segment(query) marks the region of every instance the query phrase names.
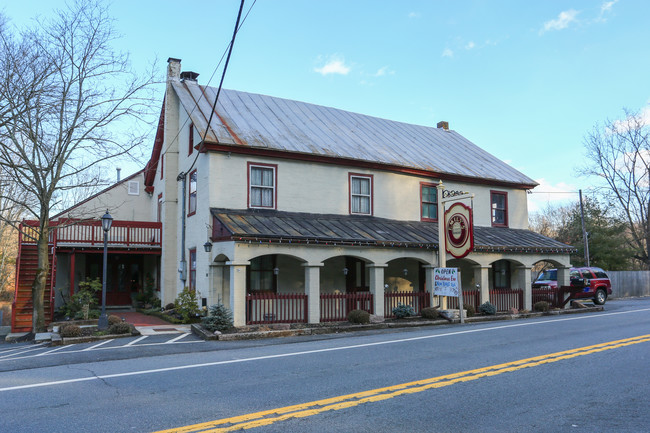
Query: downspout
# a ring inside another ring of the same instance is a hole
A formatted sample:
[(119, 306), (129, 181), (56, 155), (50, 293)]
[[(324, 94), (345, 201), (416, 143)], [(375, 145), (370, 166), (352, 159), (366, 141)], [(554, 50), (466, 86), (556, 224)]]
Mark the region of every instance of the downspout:
[(186, 180), (187, 176), (185, 172), (181, 172), (177, 177), (177, 181), (181, 181), (182, 206), (181, 209), (181, 258), (179, 268), (178, 270), (180, 279), (185, 286), (186, 276), (186, 262), (185, 249), (186, 227), (186, 216), (185, 212), (186, 204)]

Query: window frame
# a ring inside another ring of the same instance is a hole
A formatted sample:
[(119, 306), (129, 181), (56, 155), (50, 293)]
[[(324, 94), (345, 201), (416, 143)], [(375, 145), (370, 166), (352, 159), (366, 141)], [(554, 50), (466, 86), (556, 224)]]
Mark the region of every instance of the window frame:
[(196, 292), (196, 272), (197, 268), (196, 266), (197, 258), (196, 254), (197, 250), (196, 248), (190, 248), (188, 256), (189, 260), (188, 269), (188, 289), (192, 291)]
[[(490, 190), (490, 218), (492, 227), (509, 227), (508, 193), (505, 191)], [(493, 204), (495, 204), (494, 199), (492, 199), (496, 196), (504, 196), (504, 208), (502, 209), (493, 208)], [(495, 209), (498, 210), (503, 210), (504, 214), (504, 223), (499, 223), (495, 222), (495, 218), (494, 213)]]
[(188, 156), (192, 155), (194, 148), (193, 141), (194, 143), (194, 127), (193, 123), (190, 123), (189, 127), (188, 142)]
[[(425, 182), (420, 182), (420, 215), (421, 221), (428, 222), (438, 222), (438, 214), (437, 191), (437, 186), (435, 183)], [(434, 202), (426, 202), (427, 205), (431, 204), (435, 205), (436, 214), (436, 218), (424, 218), (423, 213), (425, 203), (423, 199), (424, 195), (423, 194), (423, 189), (426, 187), (435, 189), (436, 195), (435, 193), (436, 201)]]
[[(197, 192), (198, 186), (198, 180), (197, 169), (194, 169), (188, 176), (188, 212), (187, 217), (197, 214), (196, 213), (198, 205), (198, 196)], [(192, 187), (192, 179), (194, 176), (194, 190)], [(194, 200), (191, 199), (194, 198)]]
[[(253, 270), (253, 266), (252, 264), (246, 267), (247, 274), (246, 275), (247, 280), (246, 289), (246, 294), (267, 293), (277, 293), (278, 289), (278, 276), (275, 272), (277, 265), (277, 255), (263, 255), (251, 259), (251, 263), (254, 260), (260, 260), (260, 265), (265, 264), (262, 262), (266, 259), (270, 261), (270, 268), (263, 267)], [(254, 274), (259, 275), (260, 282), (263, 281), (263, 274), (269, 274), (270, 278), (271, 288), (257, 290), (253, 290), (253, 280), (255, 279)]]
[(163, 197), (163, 193), (159, 193), (157, 199), (157, 222), (162, 222), (162, 213)]
[[(278, 175), (278, 168), (277, 164), (271, 164), (252, 162), (247, 162), (247, 183), (248, 187), (247, 192), (247, 207), (251, 209), (277, 209), (277, 199), (278, 189), (277, 185)], [(271, 187), (260, 185), (251, 185), (251, 176), (253, 168), (268, 169), (272, 169), (273, 186)], [(271, 206), (257, 205), (253, 205), (251, 201), (251, 193), (253, 188), (272, 189), (273, 204)]]
[[(348, 175), (348, 186), (349, 192), (348, 196), (349, 200), (349, 215), (363, 215), (374, 216), (374, 175), (370, 174), (355, 173), (351, 172)], [(360, 196), (365, 197), (365, 195), (353, 193), (352, 183), (354, 178), (365, 179), (369, 180), (369, 187), (370, 191), (367, 196), (369, 199), (369, 213), (353, 212), (353, 196)]]

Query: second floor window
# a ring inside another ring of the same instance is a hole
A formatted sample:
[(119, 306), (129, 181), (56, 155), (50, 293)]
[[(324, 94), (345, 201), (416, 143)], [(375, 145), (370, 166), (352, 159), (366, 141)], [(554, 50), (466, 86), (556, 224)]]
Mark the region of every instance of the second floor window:
[(194, 128), (193, 123), (190, 123), (189, 127), (188, 144), (188, 155), (192, 155), (194, 148)]
[(492, 226), (503, 227), (508, 227), (507, 194), (506, 192), (491, 191), (491, 214)]
[(372, 215), (372, 176), (355, 175), (351, 174), (350, 177), (350, 214), (359, 214)]
[(275, 180), (275, 174), (276, 170), (275, 166), (267, 166), (249, 165), (249, 206), (253, 208), (275, 208), (275, 197), (276, 191)]
[(195, 170), (190, 173), (189, 178), (189, 193), (188, 212), (188, 216), (196, 213), (197, 205), (197, 171)]
[(438, 216), (437, 213), (437, 187), (433, 184), (429, 184), (421, 183), (421, 219), (424, 221), (437, 221)]

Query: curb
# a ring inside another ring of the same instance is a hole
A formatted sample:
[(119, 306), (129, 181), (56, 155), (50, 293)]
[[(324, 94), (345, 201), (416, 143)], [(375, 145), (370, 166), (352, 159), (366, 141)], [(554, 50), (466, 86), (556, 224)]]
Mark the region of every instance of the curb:
[[(191, 326), (192, 333), (207, 341), (231, 341), (286, 337), (305, 335), (316, 335), (342, 333), (371, 330), (391, 329), (442, 325), (451, 324), (460, 324), (460, 319), (445, 320), (429, 320), (394, 322), (387, 322), (363, 325), (341, 325), (312, 327), (306, 326), (302, 328), (229, 333), (221, 333), (215, 334), (205, 329), (201, 325), (196, 323)], [(536, 312), (517, 314), (504, 314), (491, 316), (465, 317), (465, 323), (473, 323), (534, 318), (552, 315), (573, 314), (599, 312), (605, 310), (602, 306), (565, 310), (555, 310), (547, 312)]]

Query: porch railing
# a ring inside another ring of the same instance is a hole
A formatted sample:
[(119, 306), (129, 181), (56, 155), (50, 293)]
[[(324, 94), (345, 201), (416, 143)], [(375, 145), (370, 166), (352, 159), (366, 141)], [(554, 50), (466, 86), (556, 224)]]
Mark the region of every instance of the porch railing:
[(393, 308), (397, 307), (399, 303), (406, 305), (410, 305), (414, 310), (416, 314), (420, 314), (422, 309), (430, 307), (430, 294), (427, 292), (392, 292), (390, 293), (385, 293), (384, 298), (384, 316), (387, 318), (395, 317), (393, 313)]
[(253, 324), (292, 323), (305, 323), (307, 320), (308, 305), (307, 301), (308, 297), (306, 294), (294, 293), (281, 294), (275, 293), (258, 293), (252, 294), (248, 293), (246, 297), (246, 324)]
[[(111, 229), (108, 233), (107, 242), (109, 246), (138, 247), (161, 247), (162, 223), (156, 222), (114, 220)], [(50, 233), (49, 244), (68, 245), (77, 245), (102, 246), (104, 234), (99, 220), (84, 221), (76, 220), (58, 220), (50, 222)], [(27, 234), (22, 238), (25, 244), (35, 243), (35, 235), (38, 221), (23, 221), (23, 231)], [(30, 236), (33, 232), (34, 236)]]
[(547, 288), (532, 288), (532, 305), (534, 306), (536, 302), (544, 301), (550, 304), (551, 308), (555, 308), (559, 306), (559, 301), (558, 290), (549, 287)]
[(511, 308), (515, 308), (519, 310), (523, 309), (523, 289), (494, 289), (489, 292), (490, 303), (494, 304), (497, 311), (507, 311)]
[[(463, 305), (466, 306), (471, 305), (477, 312), (480, 305), (480, 292), (477, 290), (471, 290), (465, 291), (464, 289), (463, 294)], [(459, 302), (457, 297), (448, 297), (447, 302), (448, 308), (453, 309), (459, 309)]]
[(373, 295), (369, 292), (355, 292), (357, 293), (323, 294), (320, 295), (320, 321), (324, 322), (343, 321), (347, 320), (347, 315), (350, 311), (358, 309), (374, 314), (373, 305)]

